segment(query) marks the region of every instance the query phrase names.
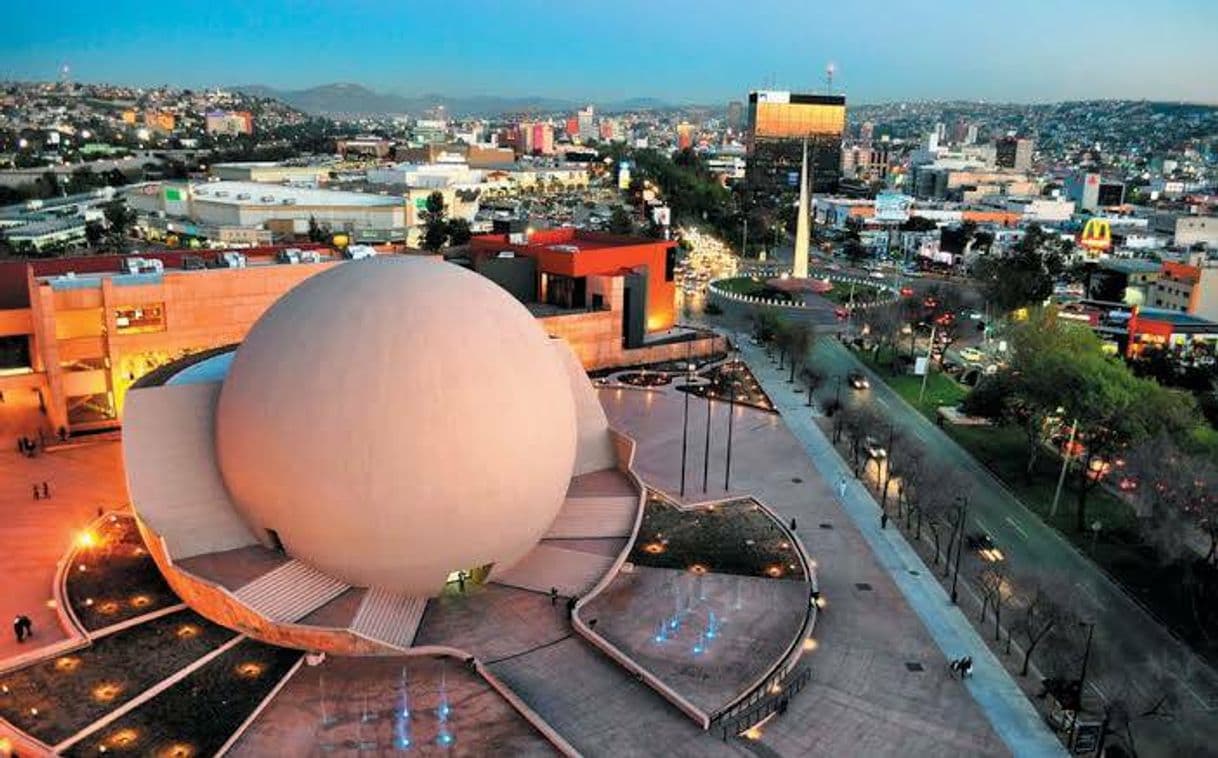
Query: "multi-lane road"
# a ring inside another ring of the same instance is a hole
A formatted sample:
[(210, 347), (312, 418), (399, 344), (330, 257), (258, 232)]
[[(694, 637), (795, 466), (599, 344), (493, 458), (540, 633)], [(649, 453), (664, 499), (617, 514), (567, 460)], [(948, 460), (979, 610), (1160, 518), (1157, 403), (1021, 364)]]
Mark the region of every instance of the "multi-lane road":
[(1138, 688), (1149, 703), (1159, 682), (1166, 678), (1177, 691), (1179, 706), (1172, 723), (1138, 723), (1139, 747), (1149, 749), (1144, 754), (1168, 754), (1173, 748), (1172, 733), (1185, 729), (1197, 734), (1218, 735), (1218, 674), (1156, 620), (1090, 560), (1026, 508), (991, 473), (925, 417), (910, 406), (836, 340), (821, 339), (814, 348), (810, 359), (827, 377), (826, 386), (855, 370), (872, 374), (871, 390), (851, 393), (851, 402), (872, 406), (895, 425), (907, 445), (917, 445), (928, 458), (966, 478), (970, 488), (970, 530), (982, 530), (991, 535), (1012, 565), (1048, 572), (1063, 578), (1075, 594), (1069, 600), (1083, 620), (1096, 623), (1095, 644), (1106, 648), (1103, 658), (1124, 662), (1126, 676), (1092, 669), (1094, 676), (1089, 676), (1098, 694), (1113, 698), (1119, 689)]

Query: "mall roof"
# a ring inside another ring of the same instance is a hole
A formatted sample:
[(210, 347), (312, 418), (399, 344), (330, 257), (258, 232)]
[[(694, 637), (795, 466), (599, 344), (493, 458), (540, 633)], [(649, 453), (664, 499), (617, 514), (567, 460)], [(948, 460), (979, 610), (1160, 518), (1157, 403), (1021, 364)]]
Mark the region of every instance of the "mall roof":
[(405, 201), (399, 196), (365, 193), (240, 181), (220, 181), (216, 182), (203, 182), (192, 184), (191, 189), (195, 201), (224, 204), (257, 206), (282, 205), (285, 200), (291, 200), (290, 204), (324, 206), (363, 206), (370, 207), (402, 205)]

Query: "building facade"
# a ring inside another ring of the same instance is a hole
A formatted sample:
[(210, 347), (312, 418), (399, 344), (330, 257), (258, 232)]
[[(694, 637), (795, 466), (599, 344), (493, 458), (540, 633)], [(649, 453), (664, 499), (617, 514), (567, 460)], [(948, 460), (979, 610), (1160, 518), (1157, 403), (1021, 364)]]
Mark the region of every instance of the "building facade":
[(840, 181), (842, 137), (845, 124), (846, 105), (844, 96), (803, 94), (773, 90), (750, 92), (748, 102), (748, 124), (746, 136), (747, 163), (746, 184), (758, 200), (775, 202), (798, 192), (803, 143), (807, 140), (809, 152), (809, 182), (814, 192), (835, 192)]

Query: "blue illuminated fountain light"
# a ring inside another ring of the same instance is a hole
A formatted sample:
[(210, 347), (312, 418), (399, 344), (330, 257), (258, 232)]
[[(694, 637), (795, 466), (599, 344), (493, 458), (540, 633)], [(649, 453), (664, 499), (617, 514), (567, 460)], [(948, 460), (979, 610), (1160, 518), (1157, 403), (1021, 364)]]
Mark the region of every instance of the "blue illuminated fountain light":
[(670, 583), (675, 609), (673, 613), (662, 618), (658, 623), (652, 641), (656, 646), (684, 641), (693, 656), (700, 656), (706, 653), (721, 633), (725, 618), (722, 612), (716, 612), (713, 601), (708, 599), (701, 575), (695, 574), (692, 579), (693, 585), (688, 592), (683, 592), (678, 580)]

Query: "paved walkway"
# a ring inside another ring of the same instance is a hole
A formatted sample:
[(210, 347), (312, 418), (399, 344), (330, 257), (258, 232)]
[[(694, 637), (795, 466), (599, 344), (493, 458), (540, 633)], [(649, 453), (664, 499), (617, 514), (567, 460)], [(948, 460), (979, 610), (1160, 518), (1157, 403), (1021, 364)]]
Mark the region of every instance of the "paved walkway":
[(975, 662), (974, 676), (966, 682), (968, 689), (998, 734), (1015, 756), (1047, 756), (1064, 754), (1064, 749), (1044, 723), (1038, 713), (958, 608), (951, 604), (945, 591), (897, 529), (880, 529), (879, 507), (865, 487), (851, 476), (849, 468), (813, 420), (805, 404), (805, 396), (793, 392), (795, 385), (786, 384), (786, 372), (779, 372), (760, 348), (741, 340), (740, 345), (743, 356), (783, 416), (790, 430), (803, 445), (817, 470), (826, 481), (839, 482), (844, 476), (848, 484), (840, 502), (861, 533), (882, 567), (886, 570), (948, 659), (970, 654)]
[[(0, 452), (0, 522), (3, 526), (0, 556), (0, 619), (0, 660), (23, 654), (66, 638), (53, 607), (49, 606), (57, 563), (68, 550), (77, 534), (97, 516), (98, 509), (115, 510), (125, 507), (126, 493), (118, 444), (113, 442), (44, 454), (29, 459), (13, 450)], [(35, 635), (31, 641), (18, 646), (12, 633), (11, 620), (18, 614), (26, 614), (33, 622)], [(46, 481), (52, 498), (33, 500), (32, 485)]]

